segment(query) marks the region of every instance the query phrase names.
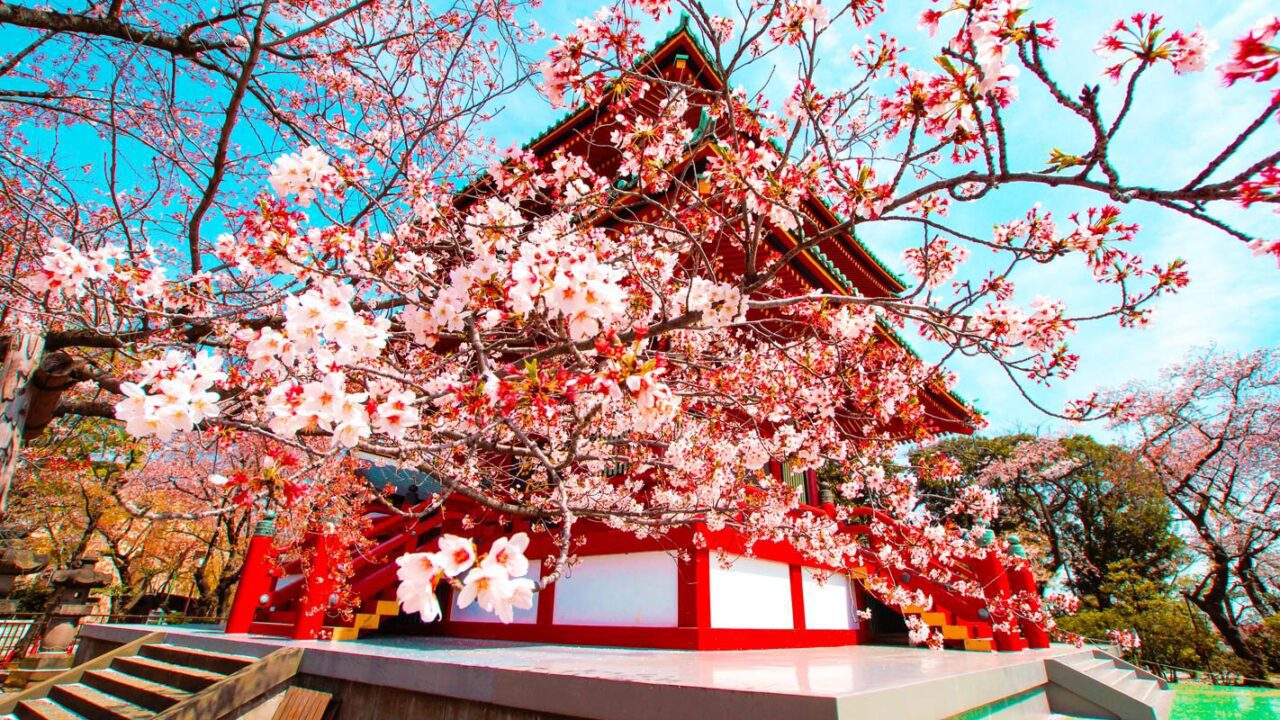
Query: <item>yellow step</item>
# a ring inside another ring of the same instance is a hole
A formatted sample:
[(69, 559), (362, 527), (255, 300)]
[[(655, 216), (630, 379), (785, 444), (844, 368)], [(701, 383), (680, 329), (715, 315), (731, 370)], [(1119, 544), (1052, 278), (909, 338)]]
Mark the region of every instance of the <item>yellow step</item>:
[(335, 641), (346, 641), (358, 639), (359, 635), (359, 630), (354, 627), (336, 627), (332, 629), (332, 635), (331, 639)]
[(970, 651), (981, 651), (990, 652), (994, 649), (992, 639), (984, 638), (980, 639), (970, 638), (964, 638), (964, 649)]
[(948, 625), (941, 626), (941, 631), (944, 639), (949, 640), (966, 640), (970, 638), (969, 628), (964, 626)]
[(868, 571), (866, 567), (849, 568), (849, 574), (852, 579), (866, 579), (868, 575)]
[(920, 614), (925, 612), (925, 609), (923, 607), (914, 605), (910, 605), (902, 607), (902, 612), (905, 614)]
[(920, 616), (923, 621), (928, 625), (935, 627), (942, 627), (948, 625), (948, 621), (947, 614), (943, 612), (923, 612)]
[(375, 612), (380, 615), (389, 616), (399, 615), (399, 605), (397, 601), (391, 600), (381, 600), (377, 602)]
[(382, 615), (377, 614), (357, 613), (355, 617), (354, 627), (358, 630), (373, 629), (378, 629)]

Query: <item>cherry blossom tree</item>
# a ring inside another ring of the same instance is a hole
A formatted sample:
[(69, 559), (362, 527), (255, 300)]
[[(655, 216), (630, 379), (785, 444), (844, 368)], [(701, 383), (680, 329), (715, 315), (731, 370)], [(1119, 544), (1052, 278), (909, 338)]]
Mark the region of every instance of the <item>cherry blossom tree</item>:
[[(695, 0), (614, 2), (552, 40), (545, 58), (525, 55), (539, 31), (520, 4), (496, 0), (446, 5), (321, 1), (293, 3), (114, 3), (71, 12), (0, 3), (0, 26), (23, 41), (0, 60), (0, 139), (4, 330), (42, 334), (46, 349), (73, 357), (56, 414), (110, 417), (158, 447), (189, 436), (223, 432), (272, 444), (271, 464), (240, 468), (233, 486), (312, 518), (339, 493), (321, 481), (357, 451), (432, 475), (445, 489), (426, 512), (459, 497), (501, 517), (535, 520), (562, 548), (555, 568), (537, 583), (521, 580), (519, 536), (480, 554), (461, 537), (407, 573), (425, 616), (434, 612), (420, 588), (447, 577), (502, 616), (565, 569), (576, 522), (594, 522), (644, 535), (695, 522), (791, 543), (818, 561), (840, 567), (858, 548), (843, 528), (858, 502), (919, 524), (916, 550), (883, 553), (888, 563), (929, 556), (937, 566), (966, 554), (964, 538), (940, 517), (916, 514), (915, 475), (882, 471), (900, 442), (928, 439), (949, 426), (931, 404), (954, 378), (904, 347), (898, 333), (916, 335), (953, 355), (987, 356), (1019, 386), (1066, 378), (1078, 362), (1066, 340), (1082, 322), (1146, 323), (1154, 300), (1188, 282), (1181, 260), (1143, 260), (1123, 207), (1138, 202), (1203, 221), (1215, 234), (1280, 256), (1280, 246), (1222, 219), (1225, 209), (1251, 205), (1250, 217), (1274, 207), (1277, 153), (1252, 157), (1248, 141), (1276, 116), (1280, 93), (1201, 171), (1158, 188), (1127, 182), (1113, 152), (1144, 75), (1208, 71), (1211, 43), (1200, 30), (1166, 28), (1155, 14), (1123, 19), (1099, 44), (1121, 86), (1067, 91), (1053, 77), (1058, 43), (1050, 15), (1019, 0), (923, 3), (922, 25), (941, 36), (933, 65), (909, 66), (898, 39), (881, 33), (850, 51), (855, 72), (831, 84), (816, 73), (837, 27), (872, 27), (887, 8), (880, 0), (744, 2), (722, 17)], [(875, 223), (915, 227), (920, 241), (902, 256), (913, 277), (899, 290), (798, 285), (795, 264)], [(496, 149), (484, 131), (506, 94), (531, 82), (552, 105), (597, 108), (581, 150)], [(1016, 166), (1007, 121), (1025, 84), (1043, 87), (1090, 140), (1033, 168)], [(985, 231), (950, 224), (948, 210), (1011, 185), (1090, 192), (1098, 200), (1063, 219), (1030, 207)], [(668, 21), (679, 8), (705, 48), (706, 73), (684, 74), (648, 63), (641, 18)], [(1098, 306), (1070, 308), (1060, 299), (1013, 300), (1023, 269), (1038, 264), (1085, 265), (1098, 282)], [(798, 494), (763, 470), (772, 459), (800, 468), (839, 467), (844, 504), (830, 514), (797, 512)], [(1234, 43), (1226, 82), (1272, 82), (1276, 65), (1274, 17)], [(775, 81), (752, 93), (738, 82), (765, 67)], [(968, 262), (976, 250), (997, 258), (989, 270)], [(1086, 417), (1099, 407), (1088, 399), (1065, 412)]]
[(1165, 371), (1157, 381), (1126, 386), (1115, 395), (1128, 409), (1116, 421), (1161, 479), (1164, 492), (1178, 513), (1176, 517), (1198, 561), (1190, 568), (1195, 581), (1185, 592), (1186, 597), (1207, 616), (1234, 653), (1248, 664), (1252, 678), (1268, 677), (1263, 653), (1241, 629), (1280, 612), (1280, 557), (1277, 553), (1280, 536), (1280, 350), (1272, 348), (1237, 356), (1207, 350), (1196, 353)]
[(227, 601), (239, 573), (249, 535), (252, 503), (208, 480), (209, 465), (233, 475), (236, 468), (251, 462), (257, 468), (267, 459), (256, 456), (263, 443), (229, 446), (228, 437), (191, 435), (188, 440), (165, 449), (154, 448), (148, 440), (133, 440), (112, 423), (96, 418), (60, 423), (28, 448), (6, 522), (22, 529), (33, 546), (50, 552), (52, 570), (64, 567), (87, 551), (104, 554), (115, 570), (116, 580), (111, 589), (114, 613), (130, 613), (139, 601), (162, 590), (193, 599), (186, 609), (193, 615), (214, 616)]

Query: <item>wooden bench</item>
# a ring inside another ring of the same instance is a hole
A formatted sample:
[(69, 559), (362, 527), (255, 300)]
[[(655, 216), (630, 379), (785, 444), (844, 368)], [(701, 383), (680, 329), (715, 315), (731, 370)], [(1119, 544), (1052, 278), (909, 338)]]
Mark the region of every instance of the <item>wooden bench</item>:
[(272, 720), (324, 720), (336, 706), (331, 707), (332, 694), (298, 687), (288, 687), (283, 700), (274, 713)]

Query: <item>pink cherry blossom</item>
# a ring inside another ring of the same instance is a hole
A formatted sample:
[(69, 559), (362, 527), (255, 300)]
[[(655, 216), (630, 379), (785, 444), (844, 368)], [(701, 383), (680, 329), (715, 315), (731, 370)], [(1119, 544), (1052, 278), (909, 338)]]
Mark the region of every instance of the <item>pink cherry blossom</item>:
[(456, 577), (470, 568), (475, 564), (477, 557), (475, 545), (471, 540), (450, 534), (444, 534), (439, 541), (439, 550), (432, 558), (434, 563), (450, 578)]
[(529, 571), (529, 562), (524, 553), (529, 543), (529, 536), (524, 532), (496, 539), (481, 564), (481, 567), (494, 565), (501, 566), (512, 577), (522, 577)]

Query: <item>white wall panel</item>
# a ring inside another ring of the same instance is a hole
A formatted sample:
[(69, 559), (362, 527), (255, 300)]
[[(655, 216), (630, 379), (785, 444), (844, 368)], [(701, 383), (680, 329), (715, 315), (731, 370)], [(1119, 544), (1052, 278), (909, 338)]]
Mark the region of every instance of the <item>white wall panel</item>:
[(825, 584), (819, 584), (816, 573), (806, 567), (802, 573), (806, 629), (833, 629), (842, 630), (857, 628), (857, 618), (848, 575), (833, 575), (827, 578)]
[(674, 627), (678, 625), (678, 568), (676, 558), (664, 552), (643, 552), (583, 557), (555, 586), (554, 623), (558, 625), (583, 625), (661, 627)]
[(723, 569), (713, 555), (711, 559), (711, 627), (720, 628), (788, 629), (793, 628), (789, 564), (744, 557), (736, 559), (730, 567)]

